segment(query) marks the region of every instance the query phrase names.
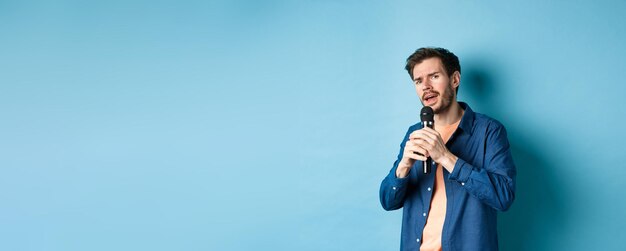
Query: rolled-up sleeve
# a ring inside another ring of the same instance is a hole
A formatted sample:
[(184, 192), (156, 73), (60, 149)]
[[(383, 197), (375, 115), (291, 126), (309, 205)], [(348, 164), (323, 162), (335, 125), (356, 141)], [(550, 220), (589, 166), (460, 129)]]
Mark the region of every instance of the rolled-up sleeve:
[(459, 158), (456, 163), (452, 173), (450, 174), (449, 179), (459, 182), (466, 190), (470, 194), (474, 196), (484, 203), (497, 210), (502, 211), (506, 211), (512, 205), (515, 195), (515, 186), (516, 168), (513, 161), (505, 128), (499, 122), (493, 122), (487, 129), (487, 133), (485, 155), (484, 161), (485, 165), (481, 167), (473, 165)]
[(397, 167), (403, 156), (404, 146), (409, 137), (410, 133), (415, 129), (412, 125), (408, 130), (405, 136), (400, 145), (400, 150), (391, 170), (388, 174), (383, 180), (380, 187), (380, 200), (382, 207), (386, 210), (395, 210), (400, 208), (403, 206), (406, 195), (408, 184), (408, 176), (404, 178), (400, 178), (396, 177), (396, 171)]

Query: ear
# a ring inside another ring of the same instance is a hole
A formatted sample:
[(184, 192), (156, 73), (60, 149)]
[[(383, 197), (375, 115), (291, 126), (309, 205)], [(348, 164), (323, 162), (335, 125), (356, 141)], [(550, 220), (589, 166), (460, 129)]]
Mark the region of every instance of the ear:
[(460, 84), (460, 80), (461, 76), (459, 72), (457, 71), (455, 71), (452, 75), (452, 86), (453, 88), (457, 88)]

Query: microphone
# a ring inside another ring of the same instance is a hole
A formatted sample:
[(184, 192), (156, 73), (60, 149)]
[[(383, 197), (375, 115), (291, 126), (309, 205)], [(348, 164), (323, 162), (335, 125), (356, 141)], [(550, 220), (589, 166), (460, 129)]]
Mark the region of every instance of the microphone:
[[(434, 112), (432, 108), (428, 106), (424, 106), (421, 110), (420, 115), (421, 121), (424, 127), (434, 128)], [(428, 175), (431, 171), (432, 165), (432, 158), (428, 157), (426, 161), (423, 162), (423, 173)]]

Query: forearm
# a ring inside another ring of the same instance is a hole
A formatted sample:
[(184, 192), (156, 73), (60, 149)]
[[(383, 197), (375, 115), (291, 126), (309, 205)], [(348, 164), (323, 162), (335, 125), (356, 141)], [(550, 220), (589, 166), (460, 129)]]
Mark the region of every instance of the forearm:
[(448, 151), (436, 162), (438, 163), (442, 166), (450, 173), (452, 173), (454, 170), (455, 165), (459, 158), (450, 152)]
[(477, 167), (470, 164), (461, 159), (457, 159), (455, 170), (450, 174), (449, 178), (460, 183), (465, 188), (468, 193), (472, 194), (484, 203), (499, 211), (506, 211), (511, 205), (515, 196), (515, 171), (514, 166), (501, 163), (494, 165), (489, 168), (483, 167)]
[(399, 179), (406, 178), (408, 176), (411, 168), (411, 166), (398, 166), (395, 173), (397, 178), (401, 178)]

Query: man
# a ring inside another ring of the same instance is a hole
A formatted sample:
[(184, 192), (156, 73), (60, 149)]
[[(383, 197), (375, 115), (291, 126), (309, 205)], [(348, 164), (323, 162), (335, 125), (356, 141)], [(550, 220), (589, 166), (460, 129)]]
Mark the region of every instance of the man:
[[(391, 170), (382, 182), (380, 189), (380, 200), (384, 210), (395, 210), (403, 207), (403, 215), (401, 241), (401, 250), (498, 250), (497, 233), (497, 211), (505, 211), (510, 207), (514, 199), (516, 170), (512, 158), (505, 128), (501, 123), (485, 115), (473, 112), (467, 104), (457, 101), (457, 94), (461, 78), (461, 71), (458, 57), (444, 48), (420, 48), (407, 59), (406, 69), (412, 80), (421, 103), (432, 108), (434, 112), (434, 129), (423, 127), (421, 123), (415, 124), (409, 128), (400, 146), (400, 152)], [(422, 164), (428, 157), (432, 158), (433, 166), (431, 173), (425, 175), (421, 168)]]

